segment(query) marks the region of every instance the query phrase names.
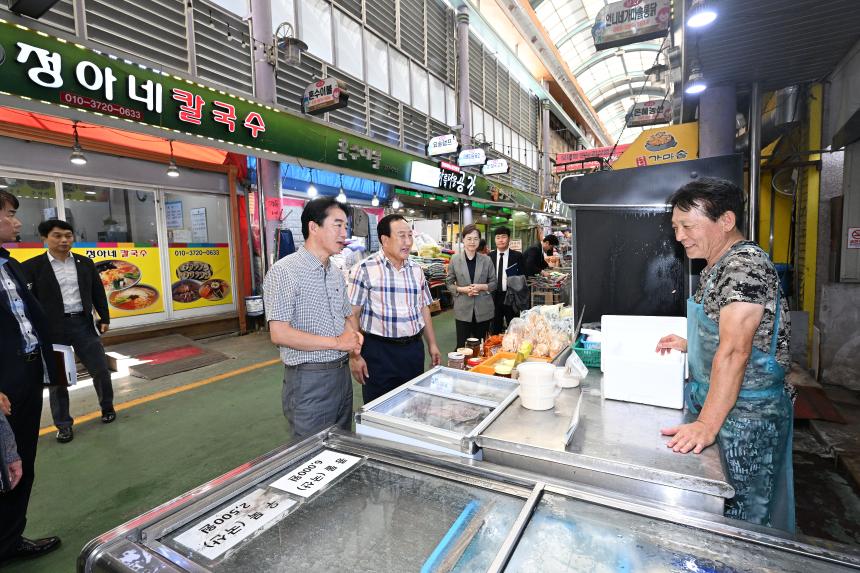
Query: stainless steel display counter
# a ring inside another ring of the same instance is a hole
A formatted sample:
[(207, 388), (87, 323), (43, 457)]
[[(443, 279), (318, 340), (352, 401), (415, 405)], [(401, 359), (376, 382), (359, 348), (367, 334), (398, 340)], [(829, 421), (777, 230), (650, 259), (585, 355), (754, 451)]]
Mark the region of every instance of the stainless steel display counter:
[[(699, 455), (676, 453), (666, 447), (667, 438), (660, 434), (660, 429), (688, 421), (683, 411), (603, 399), (600, 392), (601, 374), (597, 368), (591, 369), (579, 388), (563, 390), (557, 399), (555, 409), (550, 411), (534, 411), (523, 408), (518, 397), (477, 437), (477, 444), (483, 451), (483, 459), (494, 463), (528, 470), (561, 479), (593, 485), (674, 506), (705, 511), (722, 515), (725, 498), (733, 497), (734, 489), (727, 483), (716, 443)], [(565, 445), (565, 435), (577, 404), (581, 398), (580, 419), (570, 443)]]
[(324, 432), (255, 459), (89, 542), (78, 559), (79, 573), (133, 572), (146, 573), (320, 571), (448, 572), (705, 571), (732, 573), (751, 570), (784, 573), (835, 572), (860, 569), (860, 554), (842, 546), (823, 547), (770, 535), (763, 529), (741, 530), (722, 517), (704, 519), (637, 503), (583, 486), (550, 485), (534, 474), (461, 457), (417, 453), (404, 446), (369, 438)]

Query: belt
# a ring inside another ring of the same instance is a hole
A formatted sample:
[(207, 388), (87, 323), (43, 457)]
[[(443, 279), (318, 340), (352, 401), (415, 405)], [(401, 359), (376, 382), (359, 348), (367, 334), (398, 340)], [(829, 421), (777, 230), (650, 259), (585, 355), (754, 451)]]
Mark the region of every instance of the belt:
[(405, 345), (410, 344), (420, 339), (423, 334), (420, 332), (412, 336), (395, 338), (389, 337), (385, 337), (374, 334), (365, 331), (364, 336), (373, 339), (381, 341), (381, 342), (399, 345)]
[(78, 311), (80, 312), (64, 313), (64, 317), (75, 317), (84, 316), (85, 313), (82, 311)]
[(31, 362), (36, 360), (41, 357), (41, 350), (37, 347), (36, 349), (28, 353), (21, 353), (20, 355), (22, 359), (26, 362)]
[(303, 370), (327, 370), (340, 368), (349, 363), (349, 356), (347, 355), (340, 359), (333, 361), (321, 363), (306, 363), (295, 365), (286, 365), (286, 369)]

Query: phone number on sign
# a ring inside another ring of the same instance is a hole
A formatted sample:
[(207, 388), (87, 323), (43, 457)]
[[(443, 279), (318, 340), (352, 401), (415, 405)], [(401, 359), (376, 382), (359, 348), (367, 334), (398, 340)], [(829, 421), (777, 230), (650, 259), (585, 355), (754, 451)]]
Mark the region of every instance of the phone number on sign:
[(144, 115), (140, 111), (120, 105), (101, 101), (85, 96), (68, 92), (60, 92), (60, 98), (61, 102), (68, 105), (81, 108), (85, 108), (100, 112), (135, 120), (142, 120)]
[(192, 249), (188, 250), (174, 250), (174, 256), (178, 257), (195, 256), (202, 256), (206, 255), (211, 256), (219, 256), (221, 253), (221, 251), (216, 249)]

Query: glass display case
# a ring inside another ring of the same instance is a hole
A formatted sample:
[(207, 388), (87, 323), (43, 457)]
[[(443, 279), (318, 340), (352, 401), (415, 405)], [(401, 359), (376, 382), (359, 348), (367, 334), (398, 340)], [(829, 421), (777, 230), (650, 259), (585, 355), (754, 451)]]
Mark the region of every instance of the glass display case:
[(258, 458), (89, 542), (77, 561), (79, 573), (178, 572), (372, 571), (438, 573), (445, 572), (702, 571), (729, 573), (744, 571), (801, 572), (834, 572), (860, 569), (860, 553), (840, 546), (819, 547), (802, 540), (775, 537), (763, 529), (738, 529), (724, 518), (705, 519), (636, 503), (588, 488), (552, 486), (527, 473), (460, 457), (417, 453), (405, 447), (365, 437), (325, 432)]
[(477, 435), (485, 428), (516, 398), (518, 385), (509, 379), (473, 373), (439, 366), (410, 381), (376, 400), (365, 405), (356, 415), (356, 428), (358, 433), (415, 445), (443, 452), (477, 457), (480, 453), (475, 443)]

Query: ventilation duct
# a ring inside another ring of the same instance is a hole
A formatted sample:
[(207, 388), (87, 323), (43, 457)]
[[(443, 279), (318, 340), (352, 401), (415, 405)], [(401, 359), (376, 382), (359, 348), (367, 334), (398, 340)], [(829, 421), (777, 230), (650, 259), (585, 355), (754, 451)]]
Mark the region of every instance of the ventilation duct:
[[(762, 149), (796, 126), (800, 124), (802, 111), (801, 98), (801, 87), (794, 85), (776, 91), (769, 110), (763, 113), (761, 125), (761, 137)], [(748, 122), (746, 117), (740, 114), (736, 121), (737, 133), (734, 151), (743, 153), (749, 149), (749, 139)]]

